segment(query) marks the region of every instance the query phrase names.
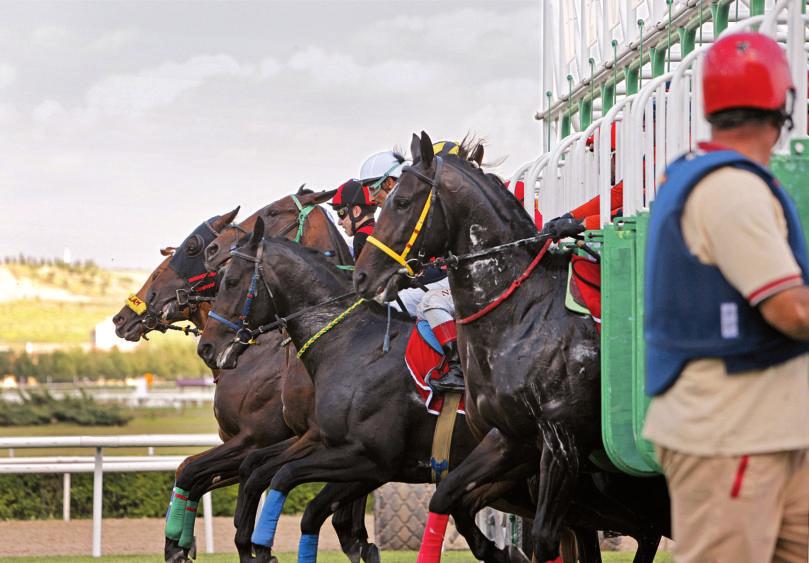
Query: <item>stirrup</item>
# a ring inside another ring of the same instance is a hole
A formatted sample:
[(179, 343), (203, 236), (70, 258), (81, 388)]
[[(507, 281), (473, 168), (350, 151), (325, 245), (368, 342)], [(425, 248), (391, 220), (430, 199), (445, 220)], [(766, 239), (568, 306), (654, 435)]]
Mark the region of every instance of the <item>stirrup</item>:
[(463, 377), (462, 377), (449, 372), (439, 379), (428, 378), (427, 382), (431, 389), (436, 393), (459, 392), (465, 392), (465, 382)]

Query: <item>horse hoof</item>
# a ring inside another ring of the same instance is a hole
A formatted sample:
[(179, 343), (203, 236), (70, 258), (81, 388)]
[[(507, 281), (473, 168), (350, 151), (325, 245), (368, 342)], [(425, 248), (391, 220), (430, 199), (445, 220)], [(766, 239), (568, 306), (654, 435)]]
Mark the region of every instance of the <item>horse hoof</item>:
[(366, 563), (381, 563), (381, 559), (379, 550), (377, 546), (373, 542), (365, 545), (362, 551), (362, 560)]
[(255, 560), (256, 563), (278, 563), (277, 559), (272, 555), (271, 548), (269, 547), (254, 544)]

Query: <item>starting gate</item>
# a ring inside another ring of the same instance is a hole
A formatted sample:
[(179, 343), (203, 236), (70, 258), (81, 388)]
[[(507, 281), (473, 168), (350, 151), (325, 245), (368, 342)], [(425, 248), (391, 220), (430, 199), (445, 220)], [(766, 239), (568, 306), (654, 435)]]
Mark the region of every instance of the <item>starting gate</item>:
[[(602, 279), (601, 385), (603, 446), (612, 467), (635, 476), (656, 475), (660, 469), (652, 447), (641, 435), (648, 402), (645, 390), (645, 369), (643, 327), (643, 272), (647, 226), (659, 179), (666, 165), (707, 137), (710, 129), (702, 117), (701, 68), (704, 53), (716, 37), (737, 31), (756, 29), (777, 39), (786, 49), (798, 94), (793, 115), (795, 128), (785, 134), (772, 162), (772, 169), (797, 202), (805, 227), (809, 227), (809, 144), (807, 133), (807, 81), (806, 0), (577, 0), (568, 2), (542, 1), (542, 41), (548, 48), (543, 55), (541, 77), (543, 104), (535, 116), (542, 124), (542, 152), (538, 158), (521, 166), (511, 178), (510, 187), (525, 182), (525, 209), (533, 216), (535, 201), (544, 218), (558, 216), (600, 194), (602, 229), (586, 232), (586, 238), (600, 250)], [(610, 191), (619, 181), (623, 181), (623, 217), (610, 218)], [(593, 460), (604, 466), (604, 459)]]

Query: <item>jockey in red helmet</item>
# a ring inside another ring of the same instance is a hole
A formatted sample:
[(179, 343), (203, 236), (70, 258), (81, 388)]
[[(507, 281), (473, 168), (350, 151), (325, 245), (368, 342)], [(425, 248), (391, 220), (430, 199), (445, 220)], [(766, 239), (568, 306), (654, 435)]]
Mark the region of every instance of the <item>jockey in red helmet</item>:
[(356, 180), (351, 179), (339, 186), (331, 204), (337, 214), (339, 223), (348, 236), (353, 236), (353, 257), (358, 257), (368, 237), (373, 231), (375, 224), (374, 214), (376, 207), (371, 198), (368, 188)]

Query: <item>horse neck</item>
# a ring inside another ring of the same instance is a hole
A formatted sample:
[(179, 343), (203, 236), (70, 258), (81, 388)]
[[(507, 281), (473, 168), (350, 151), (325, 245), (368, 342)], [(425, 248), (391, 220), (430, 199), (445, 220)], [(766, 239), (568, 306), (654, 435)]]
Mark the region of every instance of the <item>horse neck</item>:
[(316, 206), (305, 223), (301, 240), (302, 245), (324, 251), (334, 251), (334, 256), (330, 257), (330, 262), (340, 265), (350, 265), (354, 262), (348, 247), (345, 241), (322, 207)]
[[(482, 250), (537, 235), (534, 224), (511, 194), (501, 186), (495, 185), (480, 170), (468, 169), (462, 164), (453, 167), (460, 176), (460, 188), (455, 190), (441, 189), (438, 197), (447, 220), (447, 229), (450, 234), (448, 248), (453, 254), (460, 255)], [(462, 261), (458, 268), (448, 271), (455, 304), (461, 318), (479, 310), (505, 291), (508, 286), (522, 274), (536, 255), (539, 248), (536, 244), (493, 253), (474, 260)]]

